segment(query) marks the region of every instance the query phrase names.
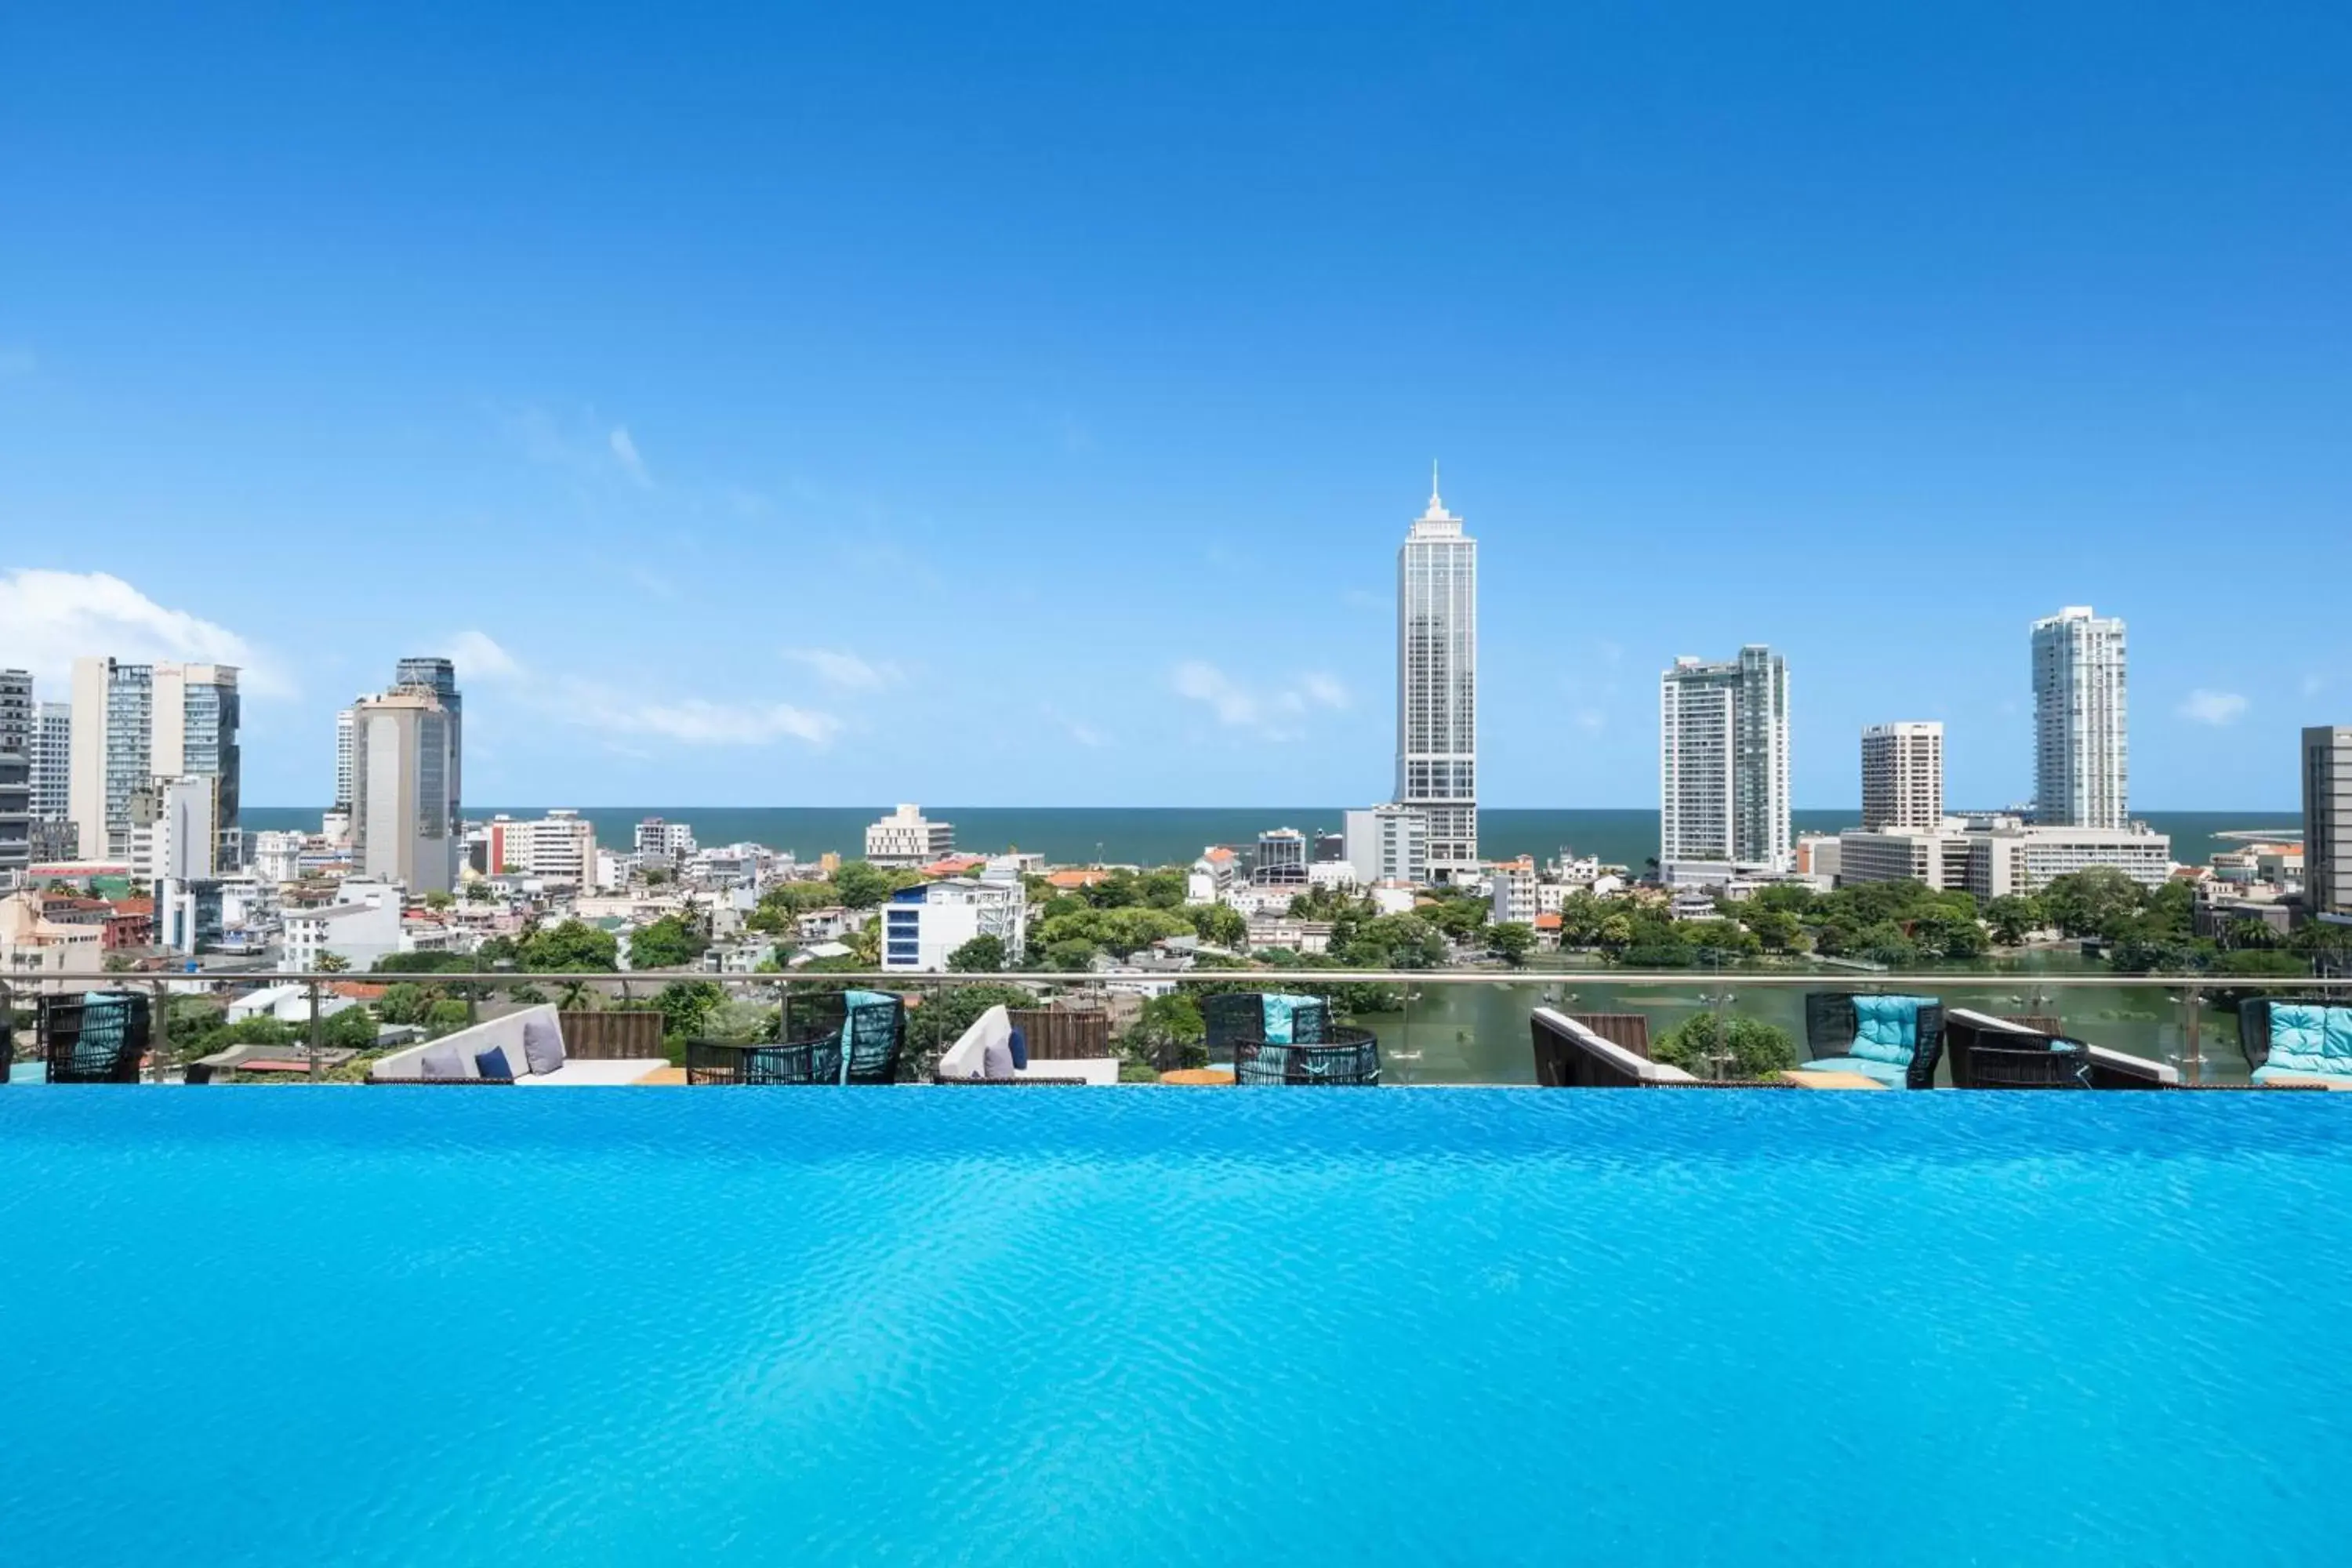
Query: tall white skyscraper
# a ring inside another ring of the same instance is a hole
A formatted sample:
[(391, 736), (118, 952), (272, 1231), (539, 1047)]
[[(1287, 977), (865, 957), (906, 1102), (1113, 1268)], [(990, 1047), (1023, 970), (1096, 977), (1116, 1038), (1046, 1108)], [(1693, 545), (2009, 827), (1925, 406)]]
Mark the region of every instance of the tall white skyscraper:
[(41, 702), (37, 708), (30, 752), (32, 812), (37, 820), (65, 821), (69, 816), (71, 706), (64, 702)]
[(1433, 469), (1433, 490), (1426, 511), (1413, 521), (1400, 552), (1396, 802), (1416, 807), (1426, 820), (1428, 868), (1433, 879), (1463, 880), (1479, 875), (1476, 798), (1476, 542), (1465, 533), (1465, 520), (1445, 511)]
[(1750, 645), (1733, 661), (1711, 662), (1683, 657), (1661, 677), (1661, 865), (1703, 861), (1788, 871), (1795, 863), (1790, 790), (1789, 686), (1785, 660), (1763, 645)]
[(68, 803), (83, 859), (124, 859), (129, 856), (132, 796), (159, 780), (200, 775), (215, 779), (213, 799), (218, 866), (232, 871), (241, 863), (238, 671), (234, 667), (203, 664), (127, 665), (107, 658), (81, 658), (73, 664)]
[(2033, 622), (2032, 632), (2036, 750), (2036, 823), (2120, 829), (2129, 825), (2125, 621), (2096, 616), (2089, 606), (2067, 606), (2056, 616)]
[(1940, 826), (1944, 813), (1944, 727), (1938, 721), (1905, 721), (1865, 726), (1862, 738), (1863, 826), (1871, 832), (1885, 827), (1935, 829)]
[(335, 732), (335, 777), (333, 805), (347, 808), (354, 805), (356, 728), (358, 705), (372, 700), (369, 696), (363, 695), (354, 700), (354, 705), (338, 711)]
[(455, 727), (429, 688), (409, 686), (354, 704), (352, 836), (361, 868), (369, 877), (404, 884), (412, 895), (453, 889), (458, 824), (451, 817), (448, 777), (456, 752)]

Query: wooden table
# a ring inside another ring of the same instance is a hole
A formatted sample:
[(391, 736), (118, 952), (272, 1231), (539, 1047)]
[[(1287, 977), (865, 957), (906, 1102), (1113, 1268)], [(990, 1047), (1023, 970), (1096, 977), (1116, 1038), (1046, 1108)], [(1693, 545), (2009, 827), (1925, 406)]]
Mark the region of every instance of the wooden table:
[(1848, 1090), (1880, 1090), (1891, 1087), (1864, 1074), (1852, 1071), (1808, 1071), (1791, 1068), (1779, 1075), (1784, 1081), (1802, 1089)]
[(686, 1084), (687, 1079), (685, 1068), (681, 1067), (665, 1067), (652, 1071), (634, 1081), (639, 1086), (667, 1086)]
[(1158, 1081), (1164, 1085), (1187, 1086), (1231, 1086), (1236, 1081), (1234, 1070), (1223, 1068), (1193, 1068), (1190, 1069), (1176, 1069), (1161, 1073)]

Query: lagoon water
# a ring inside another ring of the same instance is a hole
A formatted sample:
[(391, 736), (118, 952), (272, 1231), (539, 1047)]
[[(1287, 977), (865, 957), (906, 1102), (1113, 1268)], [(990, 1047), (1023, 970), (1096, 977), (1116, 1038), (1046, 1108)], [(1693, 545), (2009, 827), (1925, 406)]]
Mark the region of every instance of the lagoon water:
[(22, 1331), (0, 1374), (0, 1560), (26, 1568), (99, 1563), (402, 1563), (956, 1562), (2245, 1563), (2337, 1561), (2352, 1531), (2352, 1371), (2312, 1329), (2352, 1315), (2352, 1126), (2343, 1097), (966, 1089), (203, 1090), (0, 1089), (0, 1287)]

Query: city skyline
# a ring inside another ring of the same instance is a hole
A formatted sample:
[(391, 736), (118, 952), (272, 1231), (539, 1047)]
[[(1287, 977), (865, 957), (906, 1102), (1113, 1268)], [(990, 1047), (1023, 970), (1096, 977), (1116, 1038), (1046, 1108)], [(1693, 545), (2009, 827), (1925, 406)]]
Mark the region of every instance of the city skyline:
[[(876, 17), (663, 17), (657, 70), (617, 18), (485, 27), (476, 72), (451, 78), (425, 38), (342, 16), (296, 29), (163, 13), (119, 29), (62, 13), (27, 22), (7, 154), (28, 171), (0, 259), (0, 658), (53, 680), (80, 654), (240, 667), (249, 801), (315, 804), (333, 711), (419, 648), (456, 658), (466, 681), (467, 799), (1115, 802), (1371, 801), (1392, 767), (1393, 525), (1433, 453), (1482, 540), (1479, 795), (1484, 805), (1643, 805), (1655, 796), (1655, 669), (1686, 648), (1767, 642), (1804, 674), (1791, 793), (1799, 805), (1853, 800), (1852, 736), (1891, 713), (1946, 723), (1956, 804), (2028, 799), (2032, 697), (2014, 655), (2019, 630), (2061, 604), (2094, 604), (2132, 624), (2132, 809), (2291, 805), (2298, 733), (2352, 710), (2352, 626), (2318, 614), (2237, 631), (2273, 568), (2230, 544), (2293, 540), (2299, 578), (2352, 574), (2352, 482), (2338, 457), (2351, 239), (2332, 153), (2352, 128), (2324, 9), (2288, 4), (2222, 29), (2103, 8), (1940, 23), (1925, 16), (1424, 16), (1375, 9), (1340, 37), (1211, 6), (1171, 39), (1112, 16), (929, 16), (915, 56)], [(525, 110), (501, 84), (560, 70), (564, 88)]]

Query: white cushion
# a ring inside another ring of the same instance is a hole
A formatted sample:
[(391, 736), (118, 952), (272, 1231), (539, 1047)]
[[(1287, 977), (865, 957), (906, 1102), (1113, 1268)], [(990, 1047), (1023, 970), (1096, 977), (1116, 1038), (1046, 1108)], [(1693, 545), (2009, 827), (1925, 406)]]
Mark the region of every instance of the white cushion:
[[(1012, 1077), (1009, 1044), (1011, 1027), (1006, 1008), (1000, 1004), (988, 1008), (940, 1058), (938, 1068), (939, 1077), (966, 1079)], [(1003, 1071), (995, 1071), (991, 1066), (992, 1046), (1003, 1051)]]
[(517, 1080), (520, 1086), (581, 1087), (609, 1087), (634, 1083), (670, 1065), (666, 1058), (611, 1060), (569, 1059), (554, 1073), (530, 1076)]

